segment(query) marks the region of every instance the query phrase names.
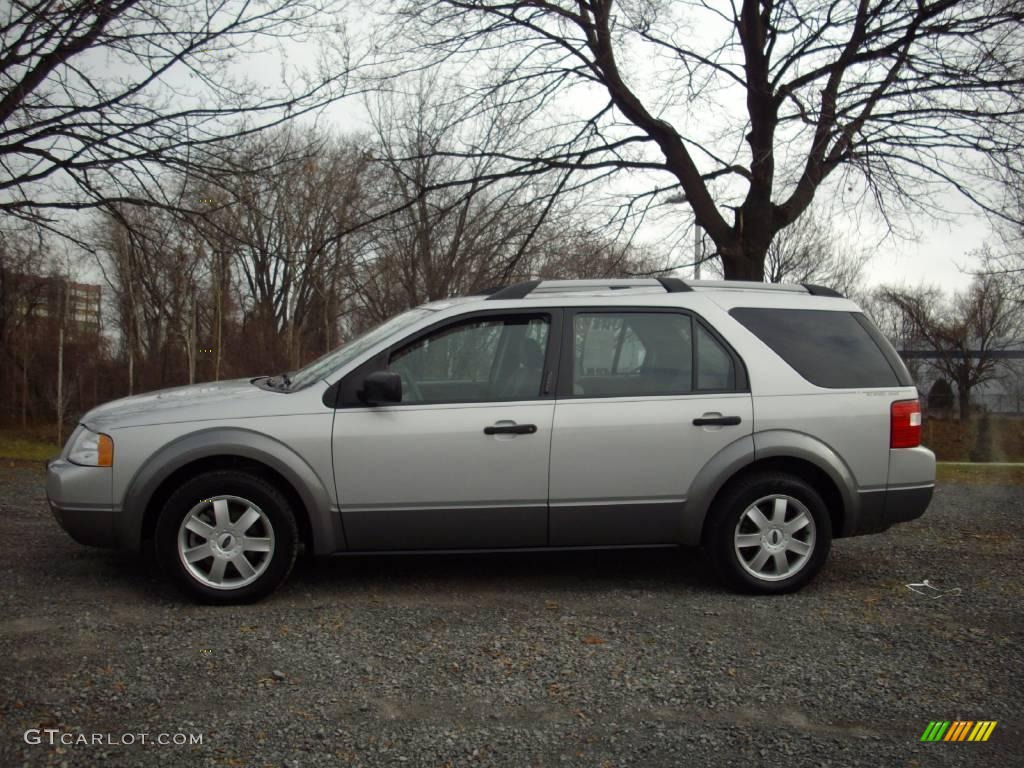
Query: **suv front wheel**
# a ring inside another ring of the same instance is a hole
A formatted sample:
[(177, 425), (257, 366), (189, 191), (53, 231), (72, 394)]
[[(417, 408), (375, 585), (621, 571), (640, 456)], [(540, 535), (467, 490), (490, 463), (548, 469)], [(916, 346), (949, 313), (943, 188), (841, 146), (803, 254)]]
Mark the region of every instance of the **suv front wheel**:
[(159, 560), (183, 590), (203, 602), (224, 604), (255, 601), (274, 591), (288, 576), (296, 559), (299, 539), (295, 517), (286, 498), (276, 487), (247, 472), (227, 470), (204, 473), (187, 480), (168, 499), (160, 515), (156, 530), (156, 547)]
[(831, 523), (827, 508), (818, 492), (801, 478), (783, 473), (761, 473), (741, 479), (725, 491), (712, 508), (705, 544), (717, 570), (724, 580), (741, 591), (768, 594), (791, 592), (801, 588), (813, 578), (827, 560), (832, 538)]

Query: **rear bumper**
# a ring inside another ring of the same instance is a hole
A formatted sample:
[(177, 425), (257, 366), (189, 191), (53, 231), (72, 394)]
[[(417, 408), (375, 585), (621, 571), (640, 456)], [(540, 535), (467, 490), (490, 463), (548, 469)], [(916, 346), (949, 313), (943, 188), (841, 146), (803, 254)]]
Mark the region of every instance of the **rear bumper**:
[(116, 510), (111, 503), (112, 487), (111, 469), (107, 468), (82, 467), (60, 459), (55, 459), (47, 463), (46, 494), (51, 511), (60, 526), (77, 542), (88, 545), (113, 548), (118, 546), (114, 523)]
[(860, 493), (860, 509), (856, 520), (849, 530), (844, 533), (847, 537), (882, 532), (895, 524), (914, 520), (922, 516), (929, 504), (934, 490), (934, 484), (913, 487), (895, 488)]
[(935, 457), (932, 451), (922, 446), (911, 448), (889, 450), (888, 487), (879, 489), (859, 492), (859, 509), (855, 517), (849, 520), (844, 535), (849, 536), (877, 533), (885, 530), (895, 524), (911, 521), (921, 517), (928, 506), (933, 494), (936, 475)]

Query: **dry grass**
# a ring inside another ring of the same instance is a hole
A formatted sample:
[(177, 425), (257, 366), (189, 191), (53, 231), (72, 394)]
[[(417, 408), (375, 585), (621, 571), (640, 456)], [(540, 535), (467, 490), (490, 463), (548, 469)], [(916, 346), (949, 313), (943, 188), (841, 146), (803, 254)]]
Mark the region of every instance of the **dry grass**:
[[(980, 417), (976, 416), (968, 423), (961, 423), (955, 418), (942, 418), (928, 414), (923, 422), (922, 443), (936, 452), (937, 460), (955, 462), (970, 461), (970, 454), (976, 443), (978, 425)], [(1024, 462), (1024, 418), (1013, 415), (996, 414), (989, 416), (989, 425), (992, 435), (992, 462)]]
[(46, 439), (35, 433), (28, 433), (15, 430), (0, 430), (0, 459), (20, 461), (39, 462), (55, 456), (60, 453), (60, 448), (56, 443)]
[(940, 462), (937, 467), (937, 482), (946, 484), (989, 485), (1024, 485), (1024, 465), (975, 464), (945, 463)]

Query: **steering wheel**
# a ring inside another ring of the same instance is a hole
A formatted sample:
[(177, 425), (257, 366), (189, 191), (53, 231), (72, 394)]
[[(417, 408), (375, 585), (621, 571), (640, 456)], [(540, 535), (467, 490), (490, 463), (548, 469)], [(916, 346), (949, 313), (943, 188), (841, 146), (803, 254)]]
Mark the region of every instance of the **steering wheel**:
[(415, 380), (404, 363), (397, 363), (391, 366), (391, 370), (399, 375), (402, 382), (403, 402), (420, 402), (424, 400), (422, 393)]

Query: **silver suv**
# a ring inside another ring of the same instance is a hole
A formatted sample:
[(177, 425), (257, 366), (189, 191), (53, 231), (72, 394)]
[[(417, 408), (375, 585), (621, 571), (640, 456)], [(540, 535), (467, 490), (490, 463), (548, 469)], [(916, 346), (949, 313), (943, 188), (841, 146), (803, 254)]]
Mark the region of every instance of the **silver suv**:
[(394, 318), (295, 373), (164, 390), (111, 402), (86, 414), (58, 458), (48, 465), (47, 495), (57, 521), (81, 543), (136, 549), (151, 541), (162, 564), (186, 591), (205, 601), (223, 603), (259, 599), (284, 582), (299, 551), (329, 554), (702, 545), (725, 581), (748, 592), (777, 593), (801, 588), (821, 569), (834, 538), (873, 533), (920, 516), (930, 502), (935, 480), (934, 454), (920, 445), (921, 414), (913, 381), (892, 347), (852, 301), (820, 286), (659, 280), (533, 281), (418, 307)]

